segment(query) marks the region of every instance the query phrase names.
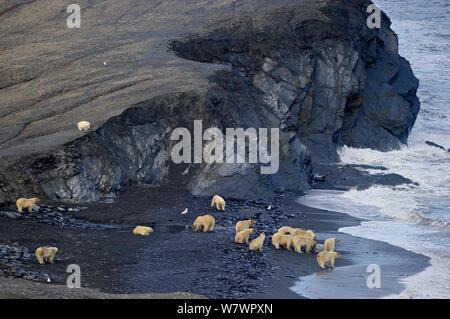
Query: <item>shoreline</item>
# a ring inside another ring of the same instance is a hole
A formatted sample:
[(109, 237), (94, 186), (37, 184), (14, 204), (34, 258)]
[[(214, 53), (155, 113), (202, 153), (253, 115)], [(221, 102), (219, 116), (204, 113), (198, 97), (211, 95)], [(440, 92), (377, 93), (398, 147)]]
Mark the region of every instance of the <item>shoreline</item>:
[[(362, 218), (363, 222), (359, 226), (344, 227), (338, 228), (339, 232), (388, 244), (392, 246), (401, 248), (411, 254), (402, 254), (405, 263), (409, 259), (411, 265), (401, 265), (397, 262), (394, 270), (389, 270), (394, 267), (388, 260), (387, 266), (385, 261), (376, 258), (375, 262), (382, 263), (381, 274), (392, 272), (397, 273), (391, 281), (403, 283), (402, 289), (392, 289), (391, 293), (383, 294), (382, 298), (397, 298), (401, 299), (414, 298), (444, 298), (449, 294), (446, 285), (448, 278), (446, 268), (448, 258), (437, 240), (444, 235), (439, 228), (431, 228), (427, 225), (404, 221), (400, 219), (386, 217), (390, 211), (381, 212), (376, 205), (370, 205), (370, 194), (351, 195), (355, 192), (334, 192), (334, 190), (312, 190), (307, 197), (298, 199), (303, 205), (308, 201), (313, 208), (324, 209), (333, 209), (339, 212), (347, 212), (356, 217)], [(398, 260), (399, 254), (393, 254), (393, 249), (381, 254), (392, 261)], [(359, 254), (359, 259), (364, 261), (363, 254)], [(364, 196), (369, 196), (366, 203)], [(414, 258), (414, 254), (420, 258)]]
[[(109, 202), (86, 204), (87, 209), (76, 212), (65, 212), (74, 217), (94, 223), (119, 226), (111, 229), (76, 229), (45, 224), (41, 221), (0, 217), (1, 240), (9, 244), (17, 242), (33, 251), (37, 245), (51, 244), (61, 248), (54, 265), (38, 265), (33, 258), (23, 264), (26, 270), (47, 273), (55, 284), (65, 284), (65, 268), (72, 263), (80, 264), (82, 271), (82, 288), (89, 288), (108, 294), (154, 294), (182, 291), (211, 298), (257, 298), (290, 299), (310, 297), (311, 286), (318, 291), (332, 291), (321, 279), (328, 278), (326, 282), (335, 281), (336, 285), (345, 286), (349, 292), (347, 297), (356, 298), (366, 293), (365, 280), (365, 263), (374, 260), (389, 268), (388, 294), (404, 289), (400, 281), (404, 274), (412, 275), (424, 270), (427, 258), (385, 243), (347, 235), (336, 231), (342, 227), (359, 225), (362, 220), (342, 213), (321, 210), (302, 205), (295, 201), (300, 194), (288, 193), (279, 195), (275, 202), (228, 200), (226, 212), (217, 212), (208, 207), (210, 198), (192, 196), (181, 190), (167, 187), (142, 186), (132, 187)], [(343, 258), (336, 261), (336, 268), (317, 279), (300, 296), (290, 289), (299, 279), (314, 278), (322, 270), (317, 266), (316, 255), (298, 254), (283, 249), (275, 250), (269, 237), (283, 224), (315, 230), (319, 243), (330, 236), (342, 239), (335, 249), (343, 254)], [(247, 247), (234, 243), (234, 225), (237, 220), (255, 218), (257, 231), (266, 231), (263, 253), (249, 251)], [(213, 233), (195, 233), (188, 229), (195, 216), (211, 213), (216, 219), (216, 227)], [(130, 229), (137, 224), (151, 225), (156, 231), (146, 238), (133, 236)], [(377, 299), (387, 293), (385, 288), (373, 293)], [(179, 215), (187, 206), (189, 210), (188, 215)], [(363, 280), (364, 286), (355, 282), (358, 278)], [(57, 298), (71, 297), (69, 291), (67, 296), (59, 294)], [(394, 257), (397, 261), (392, 264), (388, 259)], [(319, 298), (328, 298), (324, 292)], [(272, 211), (266, 208), (272, 204)], [(1, 278), (0, 287), (5, 284)], [(147, 206), (142, 205), (145, 198)]]
[[(280, 285), (274, 280), (274, 290), (279, 292), (280, 298), (336, 298), (340, 299), (351, 298), (383, 298), (393, 295), (398, 295), (406, 289), (403, 280), (419, 274), (426, 270), (430, 265), (430, 258), (424, 255), (415, 253), (388, 243), (351, 235), (338, 231), (344, 227), (359, 226), (363, 219), (355, 217), (345, 213), (319, 209), (299, 204), (308, 221), (306, 225), (312, 228), (318, 227), (317, 237), (318, 243), (322, 243), (325, 238), (336, 237), (341, 240), (336, 246), (336, 250), (342, 254), (342, 258), (336, 260), (336, 267), (332, 270), (323, 270), (318, 267), (314, 257), (310, 272), (298, 271), (302, 273), (296, 279), (284, 280)], [(371, 273), (366, 272), (369, 264), (379, 264), (381, 271), (381, 288), (368, 289), (366, 282), (367, 278)], [(272, 294), (260, 294), (255, 297), (268, 298), (277, 298)], [(298, 219), (297, 224), (302, 222)]]

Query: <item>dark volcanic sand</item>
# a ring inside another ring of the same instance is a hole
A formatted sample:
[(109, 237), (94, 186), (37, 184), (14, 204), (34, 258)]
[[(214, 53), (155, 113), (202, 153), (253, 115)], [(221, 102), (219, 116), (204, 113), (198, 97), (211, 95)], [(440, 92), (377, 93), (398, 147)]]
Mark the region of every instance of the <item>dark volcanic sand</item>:
[[(88, 209), (77, 212), (65, 212), (73, 216), (93, 222), (119, 226), (112, 229), (94, 230), (55, 226), (32, 220), (0, 217), (0, 243), (9, 245), (16, 242), (33, 252), (37, 247), (47, 245), (56, 246), (60, 249), (54, 265), (39, 265), (34, 258), (25, 262), (24, 270), (48, 274), (54, 284), (65, 284), (67, 264), (77, 264), (81, 267), (82, 287), (97, 289), (105, 293), (124, 294), (165, 293), (180, 291), (189, 292), (213, 298), (300, 298), (290, 289), (300, 277), (319, 273), (320, 277), (307, 277), (309, 283), (313, 282), (314, 287), (305, 287), (306, 297), (377, 297), (400, 292), (404, 286), (398, 280), (423, 270), (428, 264), (427, 258), (385, 243), (351, 236), (337, 232), (338, 227), (358, 225), (360, 220), (344, 214), (314, 209), (295, 203), (296, 194), (280, 194), (274, 202), (261, 202), (234, 200), (227, 200), (227, 210), (221, 213), (210, 207), (210, 197), (194, 197), (181, 190), (165, 187), (141, 186), (129, 188), (111, 203), (86, 204)], [(285, 250), (276, 250), (271, 244), (271, 236), (282, 224), (316, 230), (319, 244), (327, 237), (338, 237), (342, 240), (336, 247), (344, 257), (336, 262), (337, 269), (323, 273), (318, 266), (315, 255), (299, 254)], [(249, 251), (247, 246), (234, 243), (234, 225), (240, 219), (256, 218), (256, 229), (267, 232), (263, 253)], [(216, 220), (214, 233), (194, 233), (190, 228), (196, 216), (212, 213)], [(365, 285), (367, 275), (366, 266), (372, 263), (379, 263), (383, 269), (382, 289), (368, 289)], [(133, 236), (132, 229), (137, 225), (150, 225), (156, 230), (148, 237)], [(179, 214), (186, 208), (190, 209), (186, 215)], [(336, 295), (336, 287), (340, 287), (341, 294)], [(0, 279), (0, 291), (5, 282)], [(274, 206), (270, 211), (268, 205)]]

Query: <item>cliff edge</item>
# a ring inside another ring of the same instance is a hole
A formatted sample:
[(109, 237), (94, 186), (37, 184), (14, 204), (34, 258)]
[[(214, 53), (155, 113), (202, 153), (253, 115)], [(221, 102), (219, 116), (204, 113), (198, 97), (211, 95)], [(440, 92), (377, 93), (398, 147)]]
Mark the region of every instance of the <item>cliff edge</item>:
[[(106, 195), (117, 194), (129, 184), (143, 183), (183, 185), (195, 194), (206, 195), (217, 193), (232, 197), (271, 197), (275, 191), (308, 189), (315, 171), (324, 164), (336, 162), (338, 146), (365, 147), (386, 151), (405, 145), (420, 106), (416, 93), (419, 84), (408, 62), (398, 54), (397, 36), (390, 28), (390, 19), (382, 13), (381, 29), (369, 29), (366, 24), (368, 0), (325, 1), (290, 0), (272, 1), (249, 0), (193, 1), (168, 0), (160, 2), (119, 0), (113, 1), (77, 1), (81, 8), (81, 29), (68, 29), (66, 8), (58, 1), (17, 1), (0, 4), (0, 175), (0, 203), (12, 203), (17, 197), (37, 196), (69, 201), (95, 201)], [(280, 128), (280, 170), (274, 175), (261, 175), (259, 164), (174, 164), (170, 156), (174, 142), (170, 140), (171, 132), (179, 126), (193, 130), (194, 120), (202, 120), (203, 128)], [(86, 133), (77, 130), (76, 123), (81, 120), (90, 120), (92, 130)]]

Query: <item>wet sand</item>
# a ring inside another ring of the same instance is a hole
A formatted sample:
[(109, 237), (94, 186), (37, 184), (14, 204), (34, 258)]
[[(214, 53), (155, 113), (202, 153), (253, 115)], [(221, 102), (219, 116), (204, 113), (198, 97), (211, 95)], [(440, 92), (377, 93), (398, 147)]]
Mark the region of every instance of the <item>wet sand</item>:
[[(337, 231), (335, 226), (329, 229), (322, 229), (317, 238), (320, 243), (327, 238), (337, 237), (341, 241), (336, 244), (336, 250), (342, 254), (342, 259), (337, 259), (336, 268), (316, 271), (310, 275), (301, 277), (290, 289), (305, 297), (311, 298), (382, 298), (391, 295), (397, 295), (406, 288), (402, 280), (414, 274), (422, 271), (430, 265), (428, 257), (382, 242), (354, 236)], [(367, 284), (368, 277), (373, 274), (373, 269), (368, 271), (368, 265), (378, 265), (380, 270), (380, 288), (369, 288)], [(353, 217), (340, 213), (341, 217), (336, 221), (337, 228), (351, 226)], [(319, 216), (321, 211), (323, 219), (328, 214), (330, 219), (338, 213), (332, 212), (316, 210)], [(348, 225), (342, 225), (343, 221), (349, 221)]]
[[(59, 251), (54, 264), (39, 265), (34, 258), (23, 261), (24, 270), (45, 274), (44, 278), (51, 278), (51, 284), (15, 279), (0, 279), (0, 291), (5, 291), (13, 280), (16, 289), (28, 292), (24, 297), (45, 296), (50, 285), (60, 285), (60, 290), (49, 298), (73, 298), (73, 292), (64, 286), (68, 275), (65, 270), (69, 264), (77, 264), (81, 267), (82, 287), (94, 290), (100, 294), (94, 298), (103, 298), (101, 294), (144, 294), (186, 292), (211, 298), (377, 298), (403, 290), (401, 279), (421, 271), (428, 265), (428, 258), (385, 243), (352, 236), (337, 232), (340, 227), (358, 225), (360, 220), (341, 213), (319, 210), (301, 205), (294, 200), (302, 194), (279, 194), (275, 200), (270, 202), (258, 201), (227, 200), (227, 210), (221, 213), (210, 207), (210, 198), (193, 196), (183, 190), (170, 187), (136, 186), (130, 188), (118, 197), (107, 202), (83, 205), (88, 208), (77, 212), (64, 212), (76, 218), (94, 223), (113, 225), (113, 228), (87, 229), (59, 226), (28, 219), (0, 217), (0, 244), (10, 245), (16, 242), (33, 252), (39, 246), (49, 245), (58, 247)], [(316, 255), (300, 254), (285, 250), (277, 250), (272, 246), (270, 238), (277, 228), (284, 225), (313, 229), (316, 233), (319, 245), (327, 237), (337, 237), (341, 240), (337, 245), (337, 250), (342, 253), (342, 258), (337, 260), (335, 270), (323, 272), (316, 263)], [(240, 219), (256, 218), (258, 233), (265, 230), (266, 238), (262, 253), (249, 251), (247, 246), (234, 243), (234, 225)], [(190, 227), (197, 216), (211, 213), (216, 218), (216, 227), (212, 233), (194, 233)], [(382, 289), (368, 289), (366, 285), (367, 264), (378, 263), (382, 271)], [(131, 232), (136, 225), (151, 225), (155, 231), (148, 237), (133, 236)], [(25, 289), (32, 282), (37, 290), (40, 284), (44, 293), (39, 294), (34, 290)], [(300, 287), (295, 292), (291, 289), (300, 279)], [(180, 215), (185, 208), (189, 208), (187, 215)], [(14, 297), (9, 288), (10, 294), (2, 297)]]

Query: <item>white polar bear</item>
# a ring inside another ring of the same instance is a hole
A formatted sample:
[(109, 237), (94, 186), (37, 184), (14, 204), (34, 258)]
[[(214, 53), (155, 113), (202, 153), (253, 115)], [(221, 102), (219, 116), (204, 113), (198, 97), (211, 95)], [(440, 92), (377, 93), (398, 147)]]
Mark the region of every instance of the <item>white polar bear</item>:
[(77, 123), (77, 126), (80, 131), (88, 131), (90, 128), (90, 122), (86, 121), (81, 121)]

